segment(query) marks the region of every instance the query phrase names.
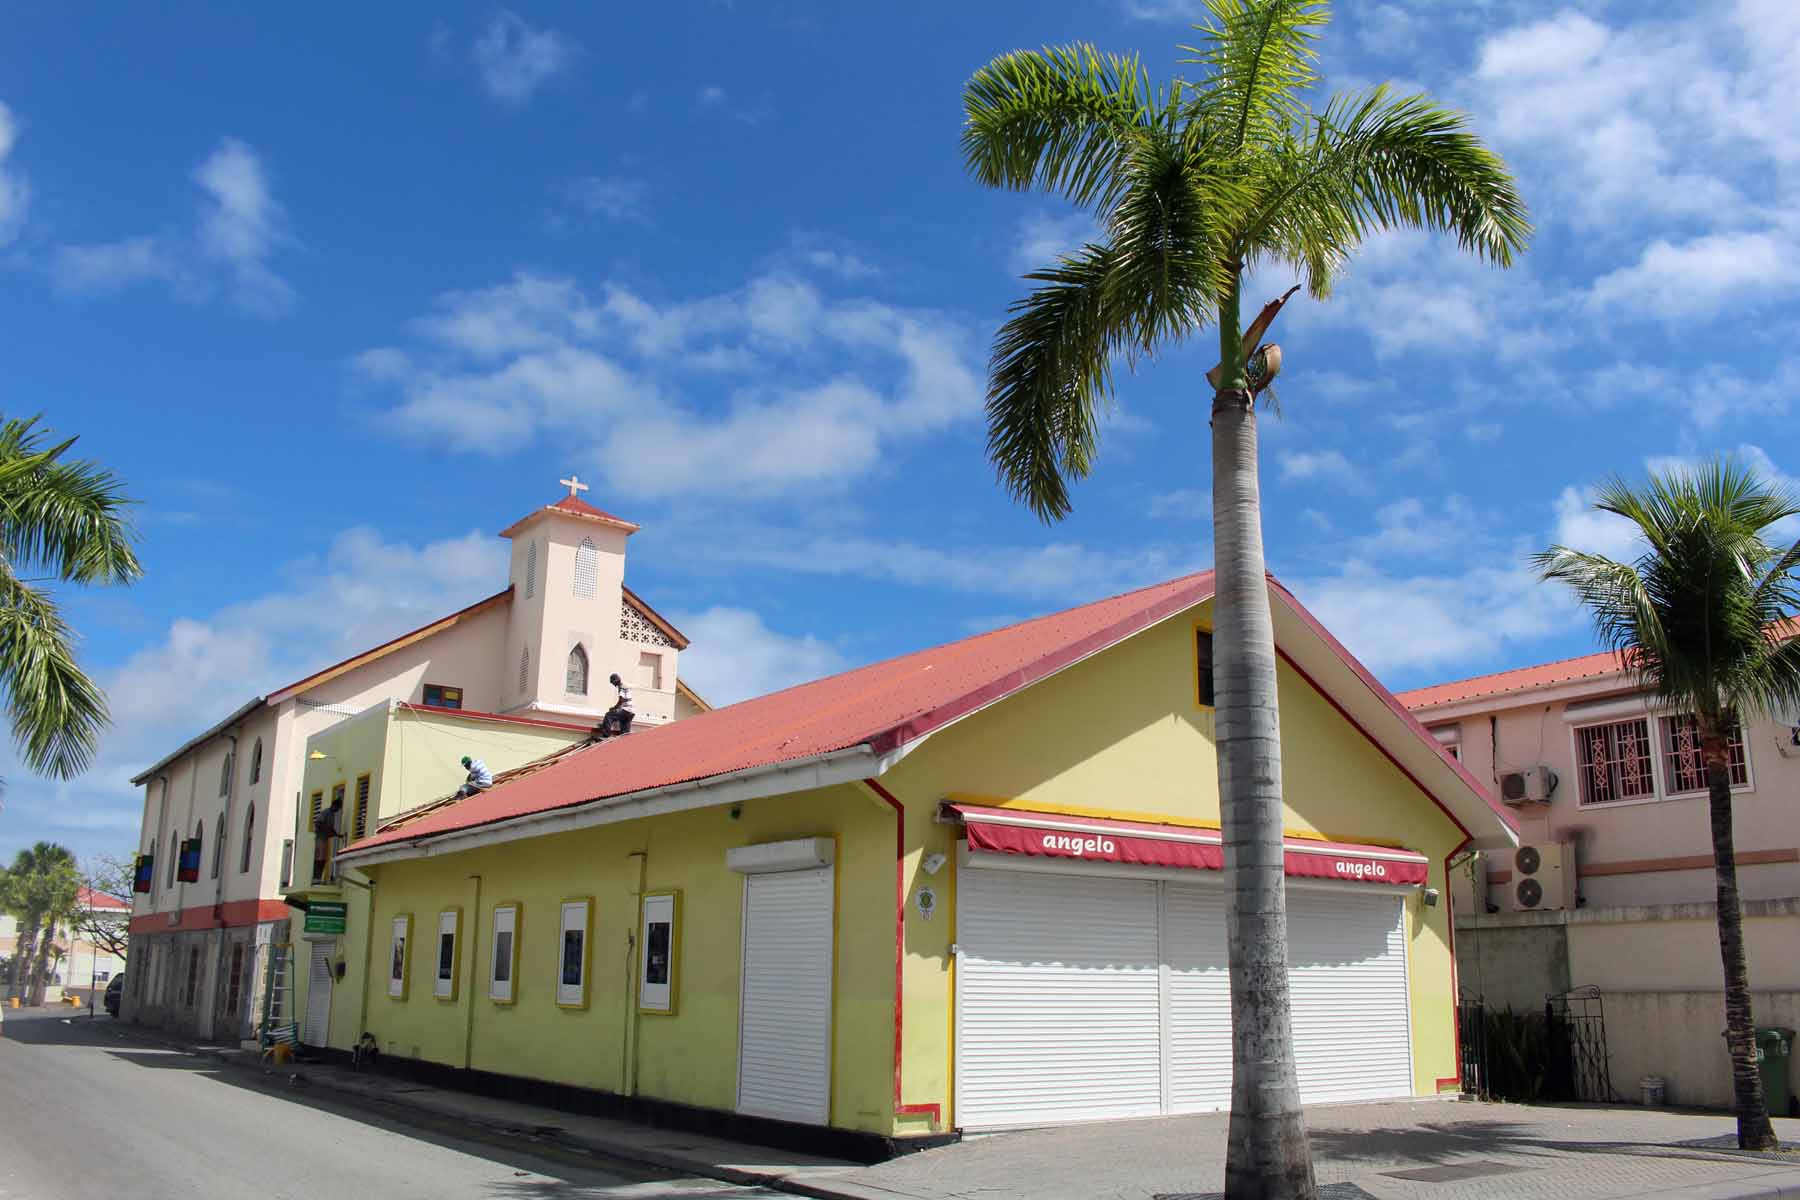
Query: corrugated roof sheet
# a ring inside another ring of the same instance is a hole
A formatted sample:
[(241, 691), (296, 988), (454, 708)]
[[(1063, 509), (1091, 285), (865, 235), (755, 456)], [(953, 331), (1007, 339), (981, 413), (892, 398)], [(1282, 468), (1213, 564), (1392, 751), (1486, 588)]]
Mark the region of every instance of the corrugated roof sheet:
[(1603, 652), (1469, 678), (1396, 693), (1396, 698), (1409, 708), (1416, 709), (1471, 699), (1544, 687), (1617, 673), (1624, 669), (1622, 659), (1617, 653)]

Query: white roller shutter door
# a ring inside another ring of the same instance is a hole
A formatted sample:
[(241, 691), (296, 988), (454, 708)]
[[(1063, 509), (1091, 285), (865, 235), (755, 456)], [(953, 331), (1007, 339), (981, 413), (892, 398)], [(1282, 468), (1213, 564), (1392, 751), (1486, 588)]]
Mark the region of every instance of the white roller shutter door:
[(313, 941), (308, 944), (310, 948), (307, 994), (301, 1040), (307, 1046), (322, 1047), (326, 1045), (333, 986), (332, 954), (335, 944), (331, 941)]
[(1411, 1043), (1402, 900), (1393, 894), (1364, 895), (1291, 889), (1288, 896), (1291, 1010), (1301, 1096), (1304, 1103), (1382, 1099), (1412, 1094)]
[(1219, 889), (1167, 883), (1164, 895), (1164, 946), (1168, 964), (1168, 1047), (1169, 1113), (1219, 1110), (1229, 1107), (1232, 1077), (1230, 988), (1223, 894)]
[[(1230, 993), (1223, 893), (1219, 886), (981, 867), (961, 873), (958, 900), (956, 1123), (974, 1129), (1225, 1109), (1230, 1103), (1231, 1063)], [(1295, 888), (1288, 891), (1290, 971), (1294, 1037), (1301, 1099), (1307, 1103), (1404, 1097), (1412, 1094), (1410, 1019), (1402, 899), (1397, 894)]]
[(747, 1114), (821, 1125), (829, 1122), (834, 890), (832, 867), (745, 876), (738, 1110)]
[(965, 871), (959, 882), (958, 912), (956, 1113), (959, 1126), (993, 1128), (1161, 1113), (1157, 884), (1151, 881), (1043, 874), (988, 869)]

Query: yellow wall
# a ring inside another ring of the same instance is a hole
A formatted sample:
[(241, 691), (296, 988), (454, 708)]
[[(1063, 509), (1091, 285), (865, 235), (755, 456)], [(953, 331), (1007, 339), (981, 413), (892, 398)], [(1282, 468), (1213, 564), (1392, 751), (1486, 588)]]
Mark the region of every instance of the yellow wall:
[[(344, 963), (345, 975), (334, 986), (327, 1045), (350, 1049), (366, 1028), (362, 996), (369, 900), (367, 889), (350, 883), (312, 888), (313, 836), (307, 822), (311, 792), (321, 790), (328, 806), (333, 785), (346, 784), (345, 819), (347, 828), (354, 812), (356, 779), (366, 772), (371, 778), (369, 833), (379, 821), (454, 791), (466, 776), (459, 759), (465, 753), (482, 758), (494, 772), (511, 769), (582, 739), (585, 732), (479, 720), (444, 711), (422, 713), (383, 704), (311, 736), (307, 748), (330, 756), (323, 760), (304, 759), (306, 770), (296, 823), (291, 892), (347, 902), (346, 935), (337, 939), (335, 957)], [(306, 968), (309, 951), (297, 921), (295, 928), (294, 1020), (302, 1019), (309, 986)], [(387, 946), (386, 930), (377, 930), (375, 950)], [(385, 966), (375, 964), (376, 984), (385, 985)], [(353, 870), (350, 880), (363, 878)]]
[[(717, 808), (526, 840), (445, 857), (375, 866), (375, 967), (367, 1024), (390, 1053), (615, 1091), (628, 1089), (628, 937), (637, 924), (636, 850), (646, 850), (646, 891), (682, 891), (677, 1016), (640, 1016), (637, 1091), (647, 1096), (726, 1110), (735, 1106), (742, 882), (723, 865), (730, 846), (805, 836), (837, 835), (840, 849), (832, 1124), (879, 1132), (918, 1133), (930, 1127), (924, 1115), (895, 1118), (892, 1105), (893, 811), (859, 784), (747, 803), (739, 820)], [(1151, 815), (1215, 823), (1219, 814), (1211, 716), (1193, 698), (1193, 619), (1174, 619), (938, 733), (882, 778), (905, 810), (906, 950), (904, 961), (903, 1104), (939, 1104), (951, 1125), (955, 828), (934, 821), (938, 801), (952, 795), (1041, 808)], [(1431, 884), (1443, 890), (1442, 860), (1462, 838), (1451, 822), (1293, 670), (1280, 672), (1287, 821), (1291, 831), (1406, 845), (1433, 859)], [(1436, 1079), (1456, 1074), (1447, 907), (1425, 908), (1413, 892), (1407, 903), (1417, 1094), (1433, 1094)], [(558, 905), (565, 897), (595, 896), (594, 970), (589, 1010), (569, 1013), (554, 1005)], [(491, 908), (502, 901), (523, 904), (518, 1001), (509, 1008), (486, 1000)], [(461, 991), (456, 1005), (431, 999), (431, 948), (437, 912), (455, 904), (468, 911)], [(413, 913), (415, 946), (409, 999), (396, 1003), (385, 996), (386, 928), (392, 913)], [(910, 901), (929, 881), (941, 908), (928, 923)], [(922, 873), (921, 856), (936, 850), (950, 861), (934, 878)]]
[[(893, 815), (861, 788), (847, 786), (745, 803), (737, 820), (721, 807), (516, 842), (439, 858), (375, 866), (375, 975), (367, 1025), (388, 1053), (613, 1091), (626, 1091), (632, 1018), (640, 1036), (636, 1092), (645, 1096), (727, 1110), (735, 1107), (743, 878), (724, 867), (729, 847), (812, 836), (836, 836), (839, 931), (835, 955), (836, 1016), (833, 1043), (832, 1124), (887, 1133), (891, 1106), (893, 937)], [(646, 892), (682, 892), (675, 1014), (635, 1014), (629, 941), (638, 921), (638, 864), (631, 852), (643, 850)], [(554, 1003), (561, 901), (584, 894), (594, 897), (590, 1003), (585, 1011), (562, 1010)], [(486, 998), (493, 906), (507, 901), (522, 905), (516, 1003), (499, 1006)], [(456, 1004), (430, 996), (437, 913), (456, 904), (480, 917), (465, 930), (463, 977)], [(385, 946), (392, 915), (412, 912), (415, 938), (408, 1000), (386, 997)]]
[[(950, 944), (955, 939), (954, 861), (930, 881), (946, 911), (926, 922), (910, 900), (929, 879), (918, 868), (923, 853), (953, 851), (953, 827), (932, 822), (938, 801), (949, 796), (1043, 810), (1128, 813), (1217, 824), (1219, 809), (1212, 713), (1197, 706), (1194, 691), (1194, 617), (1177, 617), (940, 732), (881, 780), (908, 807), (908, 896), (903, 1069), (904, 1103), (940, 1102), (950, 1120), (953, 1033)], [(1432, 860), (1430, 885), (1444, 892), (1443, 860), (1463, 838), (1450, 820), (1284, 661), (1279, 670), (1285, 800), (1288, 831), (1366, 842), (1387, 842), (1422, 851)], [(1436, 1094), (1436, 1080), (1457, 1074), (1447, 904), (1426, 908), (1415, 890), (1407, 895), (1415, 1094)], [(923, 1118), (907, 1118), (900, 1130), (920, 1132)]]

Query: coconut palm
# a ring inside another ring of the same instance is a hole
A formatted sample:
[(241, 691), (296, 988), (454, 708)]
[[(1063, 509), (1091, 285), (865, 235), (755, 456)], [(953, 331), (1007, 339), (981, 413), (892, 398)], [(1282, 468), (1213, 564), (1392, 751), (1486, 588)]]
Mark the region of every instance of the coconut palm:
[(1530, 234), (1523, 202), (1504, 163), (1469, 130), (1463, 117), (1422, 96), (1395, 96), (1384, 86), (1310, 109), (1303, 94), (1318, 81), (1313, 43), (1329, 16), (1324, 0), (1206, 0), (1212, 17), (1190, 59), (1202, 77), (1152, 88), (1138, 57), (1104, 54), (1086, 44), (1004, 54), (975, 72), (965, 86), (963, 147), (970, 173), (988, 187), (1048, 190), (1093, 214), (1097, 239), (1028, 277), (1040, 286), (1017, 303), (995, 339), (988, 393), (988, 452), (1005, 487), (1047, 522), (1068, 515), (1071, 484), (1090, 472), (1115, 359), (1134, 364), (1214, 323), (1221, 361), (1210, 377), (1215, 567), (1214, 631), (1218, 758), (1225, 838), (1234, 1033), (1232, 1119), (1226, 1185), (1231, 1196), (1311, 1196), (1315, 1191), (1298, 1101), (1289, 1030), (1281, 838), (1282, 812), (1275, 659), (1260, 526), (1255, 399), (1280, 362), (1260, 341), (1281, 302), (1271, 302), (1247, 331), (1240, 318), (1246, 270), (1294, 271), (1321, 300), (1351, 253), (1372, 232), (1403, 226), (1444, 231), (1481, 259), (1507, 266)]
[(91, 761), (107, 717), (104, 696), (75, 661), (73, 634), (43, 583), (83, 584), (129, 583), (141, 575), (118, 478), (97, 464), (67, 457), (75, 438), (55, 442), (34, 418), (0, 420), (0, 684), (13, 734), (26, 765), (39, 773), (66, 779), (82, 772)]
[(1641, 489), (1614, 478), (1597, 491), (1595, 507), (1633, 522), (1646, 550), (1630, 564), (1556, 545), (1532, 559), (1544, 578), (1568, 584), (1590, 611), (1601, 640), (1621, 654), (1626, 669), (1668, 709), (1693, 715), (1707, 779), (1727, 1029), (1740, 1148), (1762, 1150), (1777, 1145), (1759, 1077), (1734, 853), (1729, 744), (1733, 731), (1756, 719), (1800, 706), (1800, 648), (1791, 620), (1800, 606), (1800, 541), (1786, 547), (1774, 540), (1774, 525), (1800, 514), (1800, 498), (1768, 484), (1732, 459), (1715, 459), (1699, 468), (1652, 474)]
[(41, 841), (28, 849), (20, 850), (0, 881), (0, 909), (15, 915), (20, 922), (20, 935), (12, 966), (9, 990), (31, 1004), (41, 1003), (57, 927), (71, 918), (78, 897), (79, 880), (73, 855), (61, 845)]

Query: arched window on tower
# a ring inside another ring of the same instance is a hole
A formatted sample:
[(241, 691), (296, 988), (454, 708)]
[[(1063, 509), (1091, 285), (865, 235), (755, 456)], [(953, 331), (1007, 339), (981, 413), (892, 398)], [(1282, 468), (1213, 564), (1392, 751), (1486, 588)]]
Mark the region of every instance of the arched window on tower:
[(537, 543), (534, 539), (528, 545), (525, 585), (525, 595), (528, 600), (535, 595), (535, 580), (537, 572)]
[(240, 864), (240, 873), (247, 873), (250, 867), (255, 823), (255, 809), (253, 803), (247, 809)]
[(530, 654), (529, 647), (525, 647), (522, 651), (519, 670), (518, 685), (518, 691), (521, 696), (529, 692), (530, 678)]
[(589, 661), (586, 650), (578, 643), (570, 652), (567, 660), (565, 689), (568, 694), (586, 695), (588, 691)]
[(263, 749), (262, 740), (258, 738), (254, 741), (250, 765), (249, 783), (253, 785), (259, 781), (262, 767)]
[(591, 539), (583, 538), (577, 550), (574, 569), (574, 595), (581, 597), (592, 597), (596, 595), (597, 587), (598, 555), (596, 547)]

